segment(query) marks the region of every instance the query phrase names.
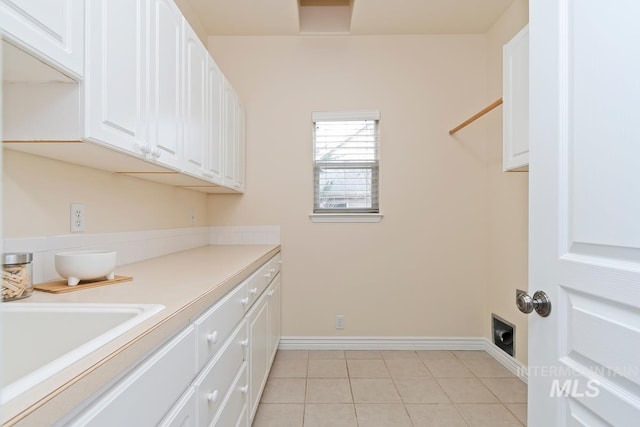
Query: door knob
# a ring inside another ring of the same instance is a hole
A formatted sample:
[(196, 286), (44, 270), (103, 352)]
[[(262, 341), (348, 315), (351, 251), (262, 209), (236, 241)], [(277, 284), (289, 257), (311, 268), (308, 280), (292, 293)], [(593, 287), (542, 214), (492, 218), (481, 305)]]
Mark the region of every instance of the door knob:
[(546, 317), (550, 314), (551, 308), (551, 303), (549, 298), (545, 292), (541, 291), (536, 291), (532, 297), (525, 292), (518, 293), (516, 297), (516, 306), (522, 313), (529, 314), (534, 310), (542, 317)]

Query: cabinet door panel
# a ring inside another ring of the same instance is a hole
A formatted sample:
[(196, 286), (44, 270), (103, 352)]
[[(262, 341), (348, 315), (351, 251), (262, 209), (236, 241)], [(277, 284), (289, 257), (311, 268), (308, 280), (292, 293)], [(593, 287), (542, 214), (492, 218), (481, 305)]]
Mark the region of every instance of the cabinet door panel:
[(270, 328), (269, 358), (271, 362), (275, 356), (279, 343), (281, 334), (281, 281), (279, 273), (274, 279), (267, 293), (269, 297)]
[(224, 85), (224, 119), (223, 126), (224, 126), (223, 137), (225, 152), (224, 185), (232, 189), (236, 181), (237, 167), (236, 160), (238, 155), (238, 151), (236, 134), (237, 110), (238, 106), (237, 101), (237, 97), (229, 82), (225, 80)]
[(93, 404), (82, 414), (69, 424), (73, 426), (102, 426), (109, 427), (119, 425), (128, 425), (134, 419), (138, 425), (155, 425), (159, 422), (189, 385), (195, 374), (195, 335), (194, 328), (192, 325), (155, 353)]
[(0, 25), (5, 33), (6, 38), (19, 45), (72, 77), (79, 78), (83, 77), (84, 47), (84, 0), (51, 0), (38, 2), (26, 0), (0, 0)]
[(182, 16), (180, 11), (172, 0), (149, 0), (149, 23), (150, 29), (149, 52), (150, 61), (149, 70), (149, 102), (150, 108), (149, 115), (152, 119), (150, 123), (150, 142), (153, 146), (152, 157), (162, 163), (178, 168), (180, 163), (182, 137), (181, 132), (181, 104), (182, 82), (181, 78), (182, 66)]
[(504, 100), (503, 115), (503, 167), (504, 171), (513, 170), (528, 170), (529, 156), (529, 35), (527, 26), (522, 30), (508, 43), (503, 48), (503, 96)]
[(204, 156), (205, 140), (207, 136), (206, 97), (208, 62), (208, 53), (188, 23), (183, 18), (184, 50), (184, 119), (184, 138), (185, 170), (200, 177), (204, 172)]
[(189, 387), (182, 397), (174, 406), (160, 423), (157, 427), (197, 427), (196, 420), (197, 409), (196, 404), (196, 396), (194, 387)]
[(266, 294), (263, 294), (248, 314), (249, 328), (249, 411), (252, 420), (257, 408), (262, 391), (266, 382), (269, 365), (269, 321), (268, 300)]
[(223, 131), (222, 127), (223, 119), (223, 103), (224, 99), (223, 94), (224, 90), (222, 74), (211, 57), (209, 57), (208, 62), (209, 66), (208, 71), (208, 92), (209, 96), (208, 107), (208, 150), (207, 157), (208, 161), (207, 165), (208, 177), (217, 184), (223, 184), (224, 148), (222, 143)]
[(88, 137), (100, 142), (106, 143), (132, 153), (142, 154), (141, 148), (144, 144), (143, 126), (145, 100), (144, 95), (145, 63), (145, 25), (143, 0), (96, 0), (87, 3), (87, 40), (89, 57), (87, 61), (85, 94), (86, 132)]

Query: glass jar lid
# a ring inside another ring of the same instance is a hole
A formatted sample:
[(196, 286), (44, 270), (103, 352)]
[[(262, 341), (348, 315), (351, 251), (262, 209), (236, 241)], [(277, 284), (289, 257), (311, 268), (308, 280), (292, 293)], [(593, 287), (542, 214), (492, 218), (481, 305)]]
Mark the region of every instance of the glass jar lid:
[(25, 252), (23, 253), (4, 253), (2, 258), (3, 262), (3, 265), (23, 264), (32, 262), (33, 254)]

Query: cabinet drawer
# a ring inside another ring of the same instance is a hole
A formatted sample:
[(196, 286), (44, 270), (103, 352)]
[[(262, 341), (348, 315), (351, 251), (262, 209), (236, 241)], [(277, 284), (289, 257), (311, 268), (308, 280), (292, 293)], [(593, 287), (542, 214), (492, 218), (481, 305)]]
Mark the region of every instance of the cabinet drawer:
[(88, 408), (69, 424), (73, 426), (103, 426), (107, 427), (130, 424), (132, 420), (136, 420), (137, 425), (156, 425), (189, 385), (195, 374), (195, 336), (194, 327), (190, 326), (153, 354)]
[(248, 387), (247, 368), (243, 362), (241, 369), (236, 376), (234, 381), (223, 404), (219, 414), (213, 425), (217, 427), (247, 427), (247, 391)]
[(197, 427), (196, 420), (197, 409), (196, 404), (196, 392), (194, 387), (189, 387), (178, 402), (174, 406), (159, 424), (159, 427)]
[(244, 363), (247, 344), (247, 338), (246, 321), (242, 321), (231, 337), (225, 344), (223, 348), (217, 356), (209, 362), (196, 380), (199, 421), (199, 425), (209, 425), (218, 413), (237, 372)]
[(235, 288), (221, 300), (196, 320), (197, 348), (197, 366), (199, 371), (206, 364), (208, 360), (218, 352), (236, 326), (242, 319), (248, 305), (247, 292), (247, 288), (245, 282)]
[(253, 304), (266, 288), (280, 270), (280, 254), (277, 254), (262, 266), (253, 274), (246, 281), (249, 299), (249, 305)]

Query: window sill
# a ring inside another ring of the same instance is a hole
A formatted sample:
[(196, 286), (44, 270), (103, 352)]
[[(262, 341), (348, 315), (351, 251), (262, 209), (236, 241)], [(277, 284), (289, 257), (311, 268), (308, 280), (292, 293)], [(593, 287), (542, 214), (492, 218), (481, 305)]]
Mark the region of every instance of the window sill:
[(310, 214), (309, 217), (313, 223), (376, 223), (381, 221), (383, 215), (379, 213), (368, 213), (364, 214), (352, 213), (318, 213), (316, 214)]

